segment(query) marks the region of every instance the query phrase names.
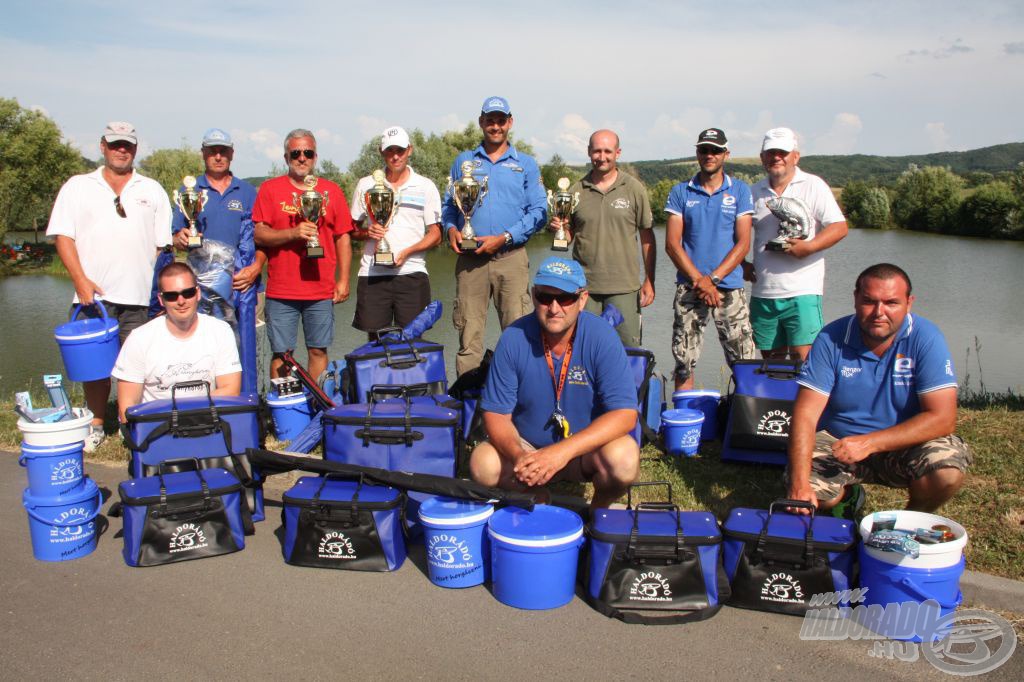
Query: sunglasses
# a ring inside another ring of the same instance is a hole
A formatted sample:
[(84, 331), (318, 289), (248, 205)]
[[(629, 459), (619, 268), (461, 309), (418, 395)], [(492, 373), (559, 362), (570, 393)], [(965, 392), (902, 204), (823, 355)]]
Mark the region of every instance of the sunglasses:
[(580, 292), (572, 293), (565, 292), (556, 294), (536, 291), (534, 294), (538, 303), (546, 306), (550, 306), (556, 300), (561, 307), (566, 307), (574, 304), (580, 299)]
[(289, 158), (292, 160), (297, 160), (303, 155), (306, 159), (313, 159), (316, 155), (316, 151), (311, 149), (294, 149), (289, 151)]
[(165, 301), (173, 303), (178, 300), (179, 296), (183, 296), (186, 299), (191, 299), (197, 295), (198, 288), (195, 286), (178, 291), (165, 291), (160, 293), (160, 295)]
[(703, 155), (720, 155), (725, 153), (726, 149), (719, 148), (710, 146), (703, 146), (697, 148), (697, 153)]
[(126, 218), (127, 216), (124, 208), (122, 204), (119, 196), (115, 196), (114, 200), (114, 204), (115, 210), (118, 216), (122, 218)]

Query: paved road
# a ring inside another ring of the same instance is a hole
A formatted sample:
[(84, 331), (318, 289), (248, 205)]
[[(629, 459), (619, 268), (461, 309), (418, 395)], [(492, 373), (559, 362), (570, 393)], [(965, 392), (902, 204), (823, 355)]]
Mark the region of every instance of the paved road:
[[(680, 626), (648, 627), (627, 625), (600, 616), (578, 598), (562, 609), (538, 612), (521, 611), (499, 604), (486, 589), (447, 590), (433, 586), (426, 578), (422, 547), (397, 573), (373, 574), (289, 567), (281, 559), (277, 501), (242, 553), (163, 567), (131, 569), (121, 560), (120, 519), (112, 519), (94, 554), (73, 562), (45, 563), (32, 559), (25, 514), (19, 502), (25, 478), (13, 454), (0, 452), (0, 610), (0, 679), (138, 679), (250, 678), (337, 679), (364, 676), (422, 679), (485, 679), (547, 677), (566, 679), (667, 679), (723, 677), (727, 679), (798, 680), (891, 678), (932, 680), (944, 676), (923, 659), (912, 663), (870, 657), (868, 642), (804, 642), (799, 639), (801, 619), (727, 608), (708, 621)], [(124, 469), (88, 464), (87, 471), (104, 489), (115, 491)], [(1021, 650), (989, 678), (1024, 680)]]

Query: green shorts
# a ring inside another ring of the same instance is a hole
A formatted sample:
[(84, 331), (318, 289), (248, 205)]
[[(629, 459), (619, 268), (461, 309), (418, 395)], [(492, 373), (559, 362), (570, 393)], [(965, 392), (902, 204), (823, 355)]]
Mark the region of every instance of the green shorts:
[(802, 295), (788, 298), (772, 299), (752, 297), (750, 303), (750, 318), (756, 347), (760, 350), (769, 350), (797, 346), (811, 345), (823, 326), (821, 295)]

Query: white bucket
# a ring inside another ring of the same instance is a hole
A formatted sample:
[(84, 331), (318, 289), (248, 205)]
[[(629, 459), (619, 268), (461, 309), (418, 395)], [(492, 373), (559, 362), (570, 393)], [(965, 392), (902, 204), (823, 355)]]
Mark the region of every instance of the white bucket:
[(76, 418), (69, 420), (50, 423), (34, 423), (19, 417), (17, 425), (23, 436), (23, 440), (25, 444), (36, 446), (59, 446), (84, 441), (88, 434), (93, 417), (93, 413), (86, 408), (73, 408), (72, 411)]
[(952, 520), (933, 514), (913, 511), (901, 510), (897, 511), (877, 512), (867, 516), (860, 523), (859, 530), (862, 540), (866, 541), (871, 532), (872, 526), (881, 514), (896, 515), (895, 529), (913, 531), (919, 528), (930, 529), (935, 525), (941, 524), (949, 527), (954, 535), (954, 540), (935, 544), (919, 543), (919, 555), (916, 559), (898, 552), (884, 551), (864, 544), (864, 551), (872, 557), (889, 564), (915, 568), (942, 568), (958, 565), (968, 538), (965, 528)]

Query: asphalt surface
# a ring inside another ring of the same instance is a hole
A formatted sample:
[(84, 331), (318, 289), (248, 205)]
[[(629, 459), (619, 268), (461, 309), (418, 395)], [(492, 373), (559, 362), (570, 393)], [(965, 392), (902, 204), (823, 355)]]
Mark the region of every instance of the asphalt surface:
[[(422, 547), (415, 547), (400, 571), (386, 574), (299, 568), (284, 564), (278, 539), (281, 481), (268, 494), (268, 520), (259, 524), (242, 553), (154, 568), (129, 568), (122, 561), (121, 519), (111, 518), (94, 554), (71, 562), (49, 563), (33, 560), (21, 495), (26, 479), (13, 453), (0, 453), (0, 608), (0, 679), (146, 679), (244, 678), (338, 679), (355, 676), (394, 677), (417, 679), (489, 679), (553, 676), (564, 679), (668, 679), (716, 677), (765, 680), (879, 679), (934, 679), (945, 676), (921, 656), (914, 663), (871, 655), (871, 641), (801, 641), (801, 618), (726, 608), (709, 620), (692, 624), (655, 627), (627, 625), (598, 614), (577, 596), (568, 606), (550, 611), (522, 611), (500, 604), (484, 586), (455, 591), (436, 587), (427, 580)], [(124, 468), (87, 464), (87, 473), (109, 494), (124, 477)], [(1024, 646), (986, 679), (1024, 680)]]

